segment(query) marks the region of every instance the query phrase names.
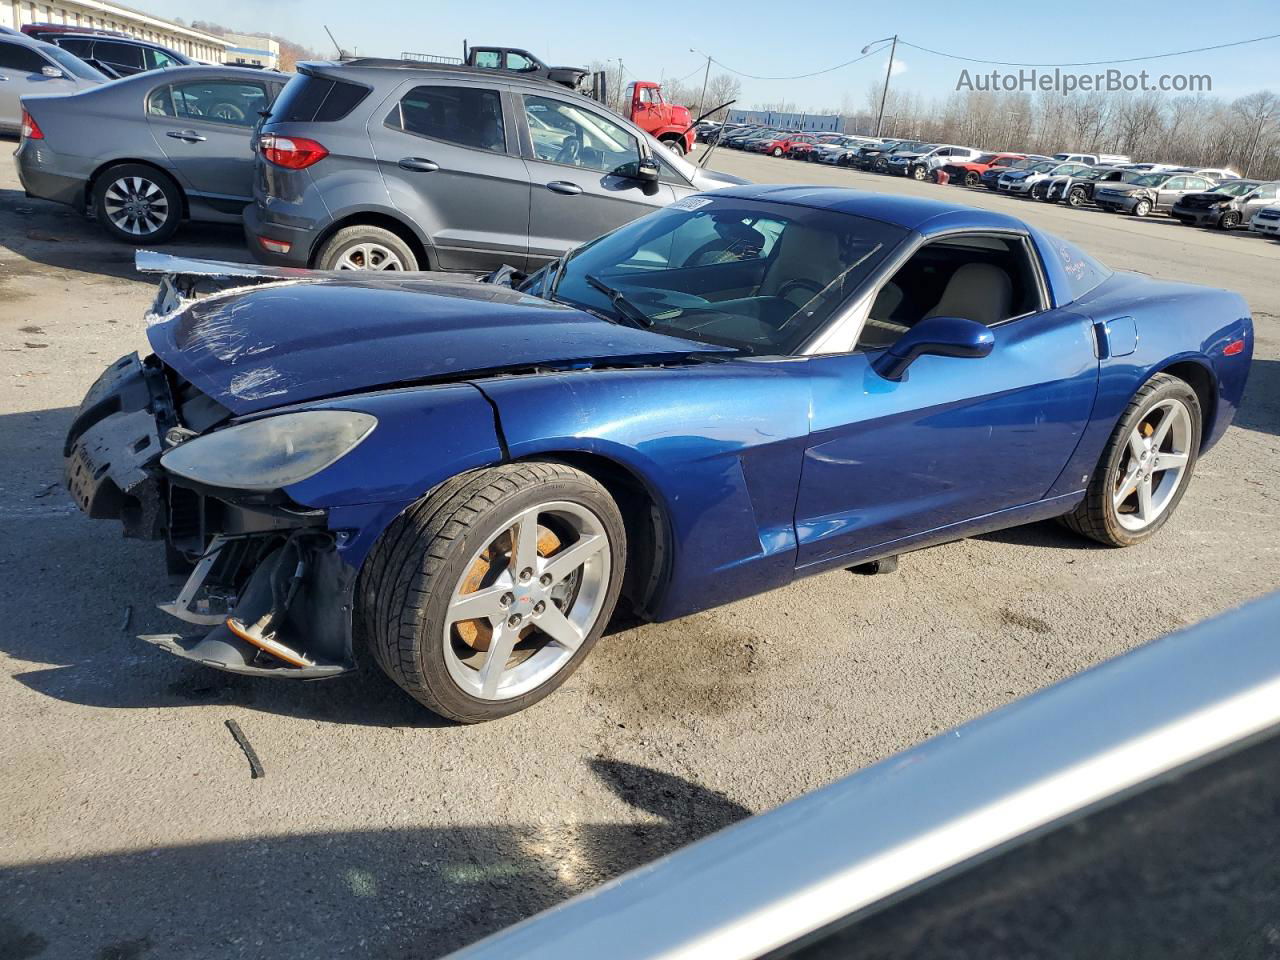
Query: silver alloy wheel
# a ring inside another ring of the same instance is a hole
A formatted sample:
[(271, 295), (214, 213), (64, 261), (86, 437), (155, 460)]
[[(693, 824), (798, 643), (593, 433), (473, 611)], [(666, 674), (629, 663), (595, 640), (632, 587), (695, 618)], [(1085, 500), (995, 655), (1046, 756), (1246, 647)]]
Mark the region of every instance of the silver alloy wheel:
[(591, 632), (603, 610), (610, 582), (611, 549), (603, 522), (585, 506), (567, 501), (554, 501), (526, 509), (504, 523), (499, 533), (473, 555), (453, 590), (442, 630), (444, 657), (451, 678), (469, 695), (488, 701), (506, 700), (534, 690), (565, 667)]
[(145, 236), (159, 231), (166, 223), (170, 217), (169, 203), (162, 189), (154, 182), (144, 177), (130, 176), (117, 179), (103, 193), (103, 205), (109, 219), (120, 230), (135, 236)]
[(1186, 478), (1193, 432), (1190, 412), (1182, 400), (1166, 399), (1152, 407), (1130, 433), (1125, 451), (1118, 464), (1112, 486), (1112, 495), (1117, 522), (1132, 533), (1142, 531), (1163, 514)]
[(337, 270), (365, 270), (402, 271), (406, 269), (398, 254), (386, 245), (375, 242), (363, 242), (346, 249), (333, 267)]

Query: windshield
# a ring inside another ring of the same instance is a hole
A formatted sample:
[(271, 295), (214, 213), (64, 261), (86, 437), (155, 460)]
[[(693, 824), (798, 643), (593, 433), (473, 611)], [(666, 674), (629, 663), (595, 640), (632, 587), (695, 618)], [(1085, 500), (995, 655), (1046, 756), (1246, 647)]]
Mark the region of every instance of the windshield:
[(827, 322), (874, 268), (903, 241), (908, 232), (896, 226), (834, 211), (725, 197), (693, 196), (628, 225), (570, 254), (560, 271), (547, 270), (539, 293), (622, 322), (634, 323), (679, 337), (734, 347), (755, 355), (789, 355)]
[(1233, 181), (1217, 185), (1206, 192), (1222, 194), (1235, 197), (1243, 196), (1255, 190), (1262, 183), (1254, 181)]
[(1048, 172), (1057, 169), (1059, 165), (1051, 161), (1042, 161), (1025, 168), (1032, 172)]
[(62, 69), (68, 73), (81, 79), (101, 81), (105, 82), (109, 79), (105, 74), (66, 51), (54, 45), (50, 45), (41, 50), (55, 60)]

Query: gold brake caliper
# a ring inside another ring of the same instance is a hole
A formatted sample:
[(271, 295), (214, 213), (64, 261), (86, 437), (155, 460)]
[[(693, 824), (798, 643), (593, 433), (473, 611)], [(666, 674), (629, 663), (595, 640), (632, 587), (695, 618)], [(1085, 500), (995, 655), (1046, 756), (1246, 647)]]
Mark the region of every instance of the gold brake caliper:
[[(468, 571), (461, 585), (460, 594), (465, 595), (482, 588), (495, 562), (507, 566), (510, 556), (510, 534), (508, 531), (504, 547), (499, 547), (499, 541), (495, 541), (481, 553)], [(473, 619), (455, 624), (455, 629), (462, 641), (477, 651), (488, 651), (492, 635), (492, 627), (487, 619)], [(537, 547), (539, 555), (544, 558), (551, 556), (561, 548), (561, 540), (548, 528), (539, 523)], [(522, 633), (533, 629), (531, 624)]]

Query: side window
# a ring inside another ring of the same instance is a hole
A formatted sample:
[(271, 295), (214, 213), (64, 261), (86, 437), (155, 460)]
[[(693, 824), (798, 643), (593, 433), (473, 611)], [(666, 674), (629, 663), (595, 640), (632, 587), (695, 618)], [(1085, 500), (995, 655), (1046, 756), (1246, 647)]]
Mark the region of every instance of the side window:
[(95, 56), (104, 62), (117, 66), (139, 70), (143, 69), (142, 49), (130, 44), (107, 41), (97, 41), (95, 49)]
[(211, 80), (172, 85), (175, 116), (251, 128), (255, 125), (259, 112), (269, 105), (265, 86), (241, 81)]
[(1007, 237), (972, 235), (947, 238), (923, 245), (878, 292), (858, 340), (857, 349), (878, 349), (887, 347), (918, 322), (932, 317), (957, 316), (990, 326), (1043, 309), (1036, 272), (1030, 260), (1028, 243)]
[(93, 41), (88, 39), (73, 38), (59, 40), (57, 45), (66, 50), (74, 55), (83, 59), (91, 59), (93, 52)]
[(179, 66), (179, 62), (164, 52), (150, 48), (145, 48), (144, 52), (146, 63), (146, 69), (151, 70)]
[(25, 46), (0, 41), (0, 69), (11, 70), (20, 73), (31, 74), (40, 73), (43, 67), (49, 65), (35, 50)]
[(1163, 189), (1172, 191), (1185, 189), (1187, 185), (1187, 178), (1183, 177), (1172, 177), (1163, 185)]
[(495, 89), (443, 86), (420, 86), (409, 91), (393, 109), (386, 120), (387, 125), (410, 134), (474, 149), (481, 149), (501, 153), (507, 150), (500, 95)]
[(501, 62), (501, 54), (496, 51), (482, 51), (474, 54), (474, 65), (478, 67), (489, 69), (500, 69), (502, 65)]
[(607, 173), (625, 175), (635, 170), (640, 158), (639, 141), (624, 128), (596, 113), (574, 104), (554, 99), (527, 95), (524, 101), (535, 153), (539, 160), (564, 164)]
[(520, 54), (513, 52), (508, 52), (506, 56), (506, 65), (508, 70), (517, 71), (527, 71), (536, 69), (534, 63), (528, 58)]
[(1276, 199), (1278, 190), (1278, 186), (1274, 185), (1264, 185), (1258, 188), (1255, 194), (1255, 199), (1271, 201)]
[(147, 99), (147, 112), (149, 116), (159, 116), (176, 117), (177, 113), (174, 107), (172, 93), (170, 86), (166, 84), (157, 88), (150, 93)]

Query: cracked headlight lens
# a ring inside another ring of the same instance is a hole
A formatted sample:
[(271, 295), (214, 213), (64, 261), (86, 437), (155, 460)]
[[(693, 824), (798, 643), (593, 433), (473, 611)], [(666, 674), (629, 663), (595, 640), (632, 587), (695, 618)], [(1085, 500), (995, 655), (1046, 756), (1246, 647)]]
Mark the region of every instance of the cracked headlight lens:
[(377, 421), (372, 415), (359, 412), (323, 410), (284, 414), (226, 428), (188, 441), (161, 456), (161, 465), (172, 474), (206, 485), (253, 491), (275, 490), (311, 477), (334, 463), (361, 443), (375, 428)]

